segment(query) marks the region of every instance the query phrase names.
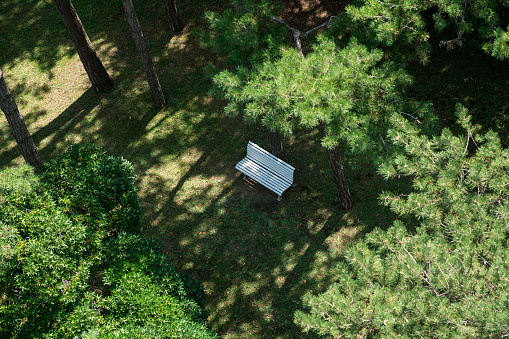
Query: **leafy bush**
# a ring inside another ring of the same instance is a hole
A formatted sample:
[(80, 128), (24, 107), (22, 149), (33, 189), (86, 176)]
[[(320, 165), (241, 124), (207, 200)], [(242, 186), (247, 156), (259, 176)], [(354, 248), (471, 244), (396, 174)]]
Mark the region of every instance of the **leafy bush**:
[(125, 234), (125, 230), (140, 232), (141, 209), (134, 184), (133, 167), (125, 160), (105, 155), (104, 151), (94, 146), (74, 146), (44, 166), (38, 178), (29, 167), (0, 171), (0, 299), (0, 338), (7, 338), (169, 338), (219, 338), (204, 325), (207, 317), (204, 307), (204, 289), (200, 284), (172, 267), (157, 241), (149, 241), (136, 234)]
[(104, 265), (107, 269), (104, 275), (104, 282), (113, 286), (116, 284), (125, 284), (125, 275), (129, 272), (133, 274), (142, 274), (149, 277), (156, 285), (163, 287), (167, 294), (174, 297), (183, 304), (187, 311), (186, 312), (191, 318), (197, 321), (202, 321), (206, 320), (207, 316), (204, 310), (205, 292), (201, 284), (200, 284), (187, 275), (176, 270), (169, 262), (168, 257), (164, 255), (158, 240), (147, 240), (137, 235), (120, 234), (117, 238), (107, 241), (104, 246)]
[(142, 209), (135, 184), (135, 175), (133, 166), (125, 159), (107, 155), (100, 147), (91, 145), (73, 145), (66, 151), (44, 164), (40, 172), (41, 189), (49, 192), (59, 207), (85, 223), (89, 226), (98, 230), (103, 229), (111, 235), (122, 231), (136, 233), (141, 232), (141, 223)]
[[(91, 257), (85, 254), (91, 249), (86, 237), (86, 229), (83, 224), (71, 220), (66, 214), (59, 210), (47, 194), (35, 195), (33, 190), (22, 187), (19, 192), (12, 186), (8, 189), (0, 189), (0, 195), (3, 203), (0, 207), (0, 242), (3, 248), (0, 252), (0, 296), (0, 337), (9, 337), (26, 338), (32, 336), (36, 337), (47, 330), (47, 326), (58, 313), (71, 311), (73, 304), (77, 302), (88, 287), (87, 282), (92, 264)], [(24, 171), (23, 176), (29, 175)]]
[(136, 235), (121, 234), (115, 239), (109, 240), (104, 247), (104, 260), (105, 268), (103, 282), (111, 289), (110, 295), (106, 296), (98, 303), (98, 307), (103, 309), (105, 323), (99, 330), (100, 338), (113, 338), (118, 335), (131, 338), (218, 338), (216, 334), (206, 328), (205, 323), (207, 317), (203, 307), (204, 291), (201, 285), (173, 268), (159, 246), (158, 242), (146, 240)]

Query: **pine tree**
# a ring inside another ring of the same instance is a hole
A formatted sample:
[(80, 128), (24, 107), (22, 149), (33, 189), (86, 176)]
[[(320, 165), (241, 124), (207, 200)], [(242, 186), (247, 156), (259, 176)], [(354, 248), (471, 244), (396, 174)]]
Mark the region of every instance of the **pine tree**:
[[(211, 47), (226, 63), (227, 67), (244, 67), (250, 69), (267, 59), (277, 59), (280, 55), (281, 48), (285, 45), (285, 30), (289, 30), (294, 40), (295, 47), (303, 57), (301, 40), (311, 33), (328, 26), (331, 20), (304, 32), (290, 26), (282, 20), (275, 16), (281, 7), (280, 3), (265, 0), (260, 2), (248, 0), (231, 0), (234, 10), (230, 9), (221, 14), (211, 12), (207, 12), (205, 17), (209, 24), (209, 30), (197, 32), (204, 47)], [(266, 133), (272, 154), (281, 159), (285, 158), (281, 134), (275, 126), (266, 126)]]
[(30, 133), (27, 128), (22, 115), (19, 111), (17, 106), (5, 81), (2, 70), (0, 68), (0, 110), (2, 110), (8, 122), (14, 137), (23, 156), (28, 165), (33, 166), (36, 172), (38, 171), (43, 162), (40, 156)]
[[(282, 53), (282, 57), (274, 61), (268, 60), (250, 70), (242, 67), (235, 72), (223, 71), (213, 79), (215, 84), (224, 91), (226, 97), (230, 102), (226, 109), (229, 114), (242, 113), (248, 122), (260, 122), (268, 128), (279, 131), (282, 135), (290, 135), (297, 124), (311, 129), (318, 128), (323, 132), (322, 145), (327, 149), (338, 193), (338, 200), (343, 208), (348, 209), (353, 205), (342, 169), (342, 155), (338, 147), (346, 143), (352, 154), (375, 157), (385, 152), (383, 142), (390, 116), (394, 111), (403, 109), (402, 88), (411, 82), (410, 77), (390, 63), (380, 64), (383, 53), (379, 50), (370, 51), (365, 47), (354, 40), (343, 49), (338, 49), (332, 41), (322, 37), (311, 52), (303, 59), (297, 50), (290, 48)], [(426, 111), (418, 111), (422, 115)]]
[(414, 216), (420, 222), (418, 226), (398, 221), (387, 231), (377, 229), (346, 252), (344, 261), (339, 265), (340, 273), (336, 282), (323, 294), (306, 296), (303, 301), (309, 308), (307, 312), (297, 311), (295, 321), (306, 331), (313, 330), (327, 337), (354, 336), (393, 338), (399, 337), (444, 338), (502, 337), (509, 335), (509, 249), (506, 235), (509, 224), (508, 190), (509, 150), (502, 148), (498, 137), (493, 131), (480, 136), (478, 126), (473, 126), (465, 108), (457, 106), (458, 121), (466, 132), (464, 136), (455, 136), (446, 128), (439, 136), (432, 138), (426, 137), (413, 125), (400, 115), (394, 115), (390, 135), (394, 145), (403, 151), (392, 160), (380, 168), (380, 172), (388, 178), (406, 174), (413, 178), (414, 191), (408, 195), (385, 193), (380, 199), (399, 214)]
[(165, 11), (169, 26), (170, 31), (173, 33), (178, 33), (182, 31), (184, 27), (179, 15), (178, 14), (177, 7), (175, 1), (176, 0), (163, 0)]
[[(280, 7), (279, 3), (270, 2), (266, 0), (258, 2), (247, 0), (231, 0), (234, 9), (228, 9), (221, 14), (209, 11), (204, 14), (209, 26), (207, 30), (199, 30), (195, 32), (199, 37), (203, 47), (211, 48), (225, 63), (227, 68), (242, 67), (250, 69), (255, 65), (262, 62), (267, 57), (273, 58), (279, 56), (279, 47), (283, 44), (285, 33), (284, 27), (280, 25), (274, 25), (270, 18)], [(285, 160), (284, 149), (281, 136), (277, 129), (266, 127), (266, 133), (271, 153), (278, 158)]]
[(102, 63), (98, 57), (96, 51), (89, 38), (73, 5), (71, 0), (53, 0), (54, 3), (74, 44), (80, 58), (94, 89), (98, 92), (107, 92), (113, 88), (113, 82)]
[[(366, 43), (368, 41), (394, 47), (391, 52), (404, 58), (415, 56), (425, 63), (429, 60), (429, 54), (431, 47), (429, 40), (431, 27), (443, 35), (439, 45), (450, 49), (463, 46), (466, 41), (470, 41), (481, 47), (488, 53), (500, 59), (507, 59), (509, 55), (509, 27), (504, 31), (507, 24), (507, 12), (509, 5), (508, 1), (491, 1), (477, 0), (465, 2), (461, 0), (433, 0), (429, 1), (417, 0), (413, 1), (397, 0), (386, 1), (368, 0), (355, 5), (351, 5), (346, 8), (347, 15), (351, 21), (342, 27), (343, 31), (347, 28), (357, 36), (363, 36), (362, 41)], [(431, 18), (425, 19), (429, 14), (433, 14)]]
[(269, 18), (277, 13), (281, 7), (278, 2), (264, 0), (255, 2), (248, 0), (231, 0), (234, 9), (227, 9), (222, 14), (210, 11), (205, 12), (205, 17), (209, 27), (205, 30), (196, 30), (195, 33), (198, 37), (203, 47), (212, 49), (225, 63), (227, 67), (250, 67), (261, 62), (268, 56), (277, 57), (286, 35), (285, 27), (275, 23)]

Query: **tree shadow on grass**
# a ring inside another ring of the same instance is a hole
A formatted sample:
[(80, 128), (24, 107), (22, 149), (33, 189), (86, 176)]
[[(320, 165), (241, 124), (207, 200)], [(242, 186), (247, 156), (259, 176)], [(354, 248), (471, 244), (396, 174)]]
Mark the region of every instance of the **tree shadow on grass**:
[[(39, 147), (40, 154), (53, 154), (58, 144), (60, 149), (65, 146), (63, 141), (66, 137), (86, 116), (99, 103), (100, 99), (90, 88), (77, 100), (54, 119), (35, 132), (31, 134), (35, 144), (39, 145), (49, 137), (51, 141), (46, 141), (44, 147)], [(10, 149), (1, 153), (1, 164), (9, 164), (11, 161), (20, 156), (19, 150), (15, 147), (11, 147)], [(40, 111), (35, 115), (44, 115), (48, 112)]]
[[(155, 109), (141, 67), (140, 61), (124, 18), (121, 4), (104, 4), (99, 1), (86, 2), (75, 0), (74, 3), (86, 28), (90, 22), (94, 23), (91, 36), (102, 36), (94, 43), (114, 80), (116, 85), (112, 93), (98, 94), (89, 89), (80, 95), (78, 99), (43, 126), (37, 121), (43, 118), (48, 121), (49, 111), (43, 108), (29, 112), (22, 112), (31, 131), (41, 154), (46, 157), (50, 157), (75, 142), (97, 142), (116, 155), (121, 155), (157, 127), (146, 128), (158, 114), (169, 116), (180, 110), (185, 110), (192, 104), (192, 112), (203, 111), (210, 111), (210, 102), (199, 102), (211, 82), (204, 77), (202, 66), (205, 57), (196, 50), (196, 44), (175, 46), (168, 45), (162, 29), (153, 37), (148, 38), (154, 60), (160, 60), (155, 63), (163, 89), (168, 101), (168, 106), (161, 111)], [(55, 66), (55, 61), (63, 55), (56, 53), (46, 53), (40, 50), (40, 45), (53, 51), (68, 47), (70, 40), (65, 31), (61, 32), (62, 27), (61, 20), (52, 3), (44, 2), (36, 6), (37, 1), (18, 2), (14, 1), (5, 13), (0, 26), (2, 31), (9, 29), (11, 40), (23, 40), (25, 34), (32, 35), (21, 46), (4, 55), (1, 63), (15, 63), (19, 60), (30, 60), (36, 62), (43, 72), (52, 72)], [(18, 83), (12, 90), (19, 105), (23, 104), (21, 97), (29, 97), (33, 99), (52, 90), (47, 84), (43, 85), (40, 95), (34, 92), (34, 84)], [(35, 18), (29, 21), (36, 23), (39, 30), (30, 31), (31, 25), (24, 27), (16, 23), (16, 13), (27, 11), (26, 6), (39, 8), (39, 12), (28, 13)], [(140, 18), (150, 19), (160, 22), (164, 19), (164, 7), (160, 4), (159, 16), (154, 16), (154, 4), (141, 3), (138, 7)], [(2, 164), (8, 164), (19, 155), (12, 148), (2, 153)], [(52, 17), (56, 24), (46, 26), (44, 16)], [(7, 136), (0, 146), (5, 149), (11, 142)], [(147, 159), (146, 163), (156, 165), (156, 159)], [(69, 55), (75, 54), (74, 48), (68, 48)], [(56, 34), (64, 39), (51, 39)], [(181, 63), (187, 63), (190, 67), (183, 68)], [(151, 143), (151, 147), (158, 147), (158, 143)], [(100, 7), (106, 13), (97, 13)], [(110, 16), (105, 14), (115, 13), (120, 15)], [(186, 120), (191, 121), (193, 116), (188, 116)], [(168, 150), (163, 150), (159, 153), (164, 154)], [(101, 14), (108, 16), (108, 21)]]
[(469, 109), (469, 114), (473, 116), (473, 122), (481, 125), (485, 131), (492, 129), (498, 132), (504, 145), (509, 145), (509, 81), (506, 75), (509, 74), (509, 61), (501, 61), (489, 56), (485, 52), (471, 46), (461, 47), (448, 51), (444, 48), (438, 47), (438, 41), (433, 41), (434, 47), (431, 54), (431, 62), (427, 65), (411, 64), (406, 67), (409, 73), (414, 76), (414, 83), (411, 94), (418, 99), (424, 101), (432, 101), (436, 113), (440, 120), (441, 125), (449, 127), (454, 131), (460, 132), (460, 127), (456, 125), (455, 108), (456, 103), (461, 103)]
[(10, 0), (0, 2), (0, 35), (3, 37), (0, 40), (0, 66), (7, 64), (16, 59), (27, 59), (36, 62), (39, 66), (41, 70), (50, 71), (55, 65), (57, 60), (64, 55), (71, 55), (75, 53), (70, 47), (67, 36), (59, 15), (53, 3), (49, 1), (23, 0)]
[[(332, 178), (328, 172), (326, 153), (320, 151), (320, 144), (311, 144), (297, 138), (289, 143), (287, 150), (289, 161), (294, 163), (301, 177), (297, 187), (283, 196), (283, 201), (278, 203), (274, 194), (256, 185), (250, 186), (249, 190), (243, 189), (247, 185), (241, 178), (241, 174), (234, 169), (234, 163), (244, 157), (246, 138), (264, 138), (263, 128), (256, 133), (237, 137), (232, 142), (238, 144), (236, 155), (221, 162), (222, 147), (212, 147), (207, 152), (195, 155), (178, 182), (167, 182), (161, 175), (153, 174), (150, 179), (151, 191), (143, 194), (149, 207), (147, 215), (152, 226), (146, 233), (162, 240), (166, 250), (174, 264), (205, 284), (208, 293), (207, 308), (210, 313), (210, 323), (216, 331), (228, 338), (313, 338), (314, 334), (302, 334), (299, 327), (293, 324), (293, 313), (302, 307), (301, 299), (304, 294), (322, 292), (334, 280), (336, 263), (345, 244), (355, 240), (363, 227), (371, 229), (379, 226), (377, 217), (363, 216), (377, 200), (379, 192), (373, 185), (370, 194), (358, 203), (350, 213), (342, 213), (334, 203), (333, 198), (323, 193), (330, 190)], [(358, 185), (362, 181), (354, 176), (351, 181)], [(214, 179), (222, 176), (226, 178), (216, 183)]]
[[(255, 209), (235, 186), (241, 183), (239, 178), (231, 186), (226, 188), (201, 212), (193, 212), (192, 207), (181, 203), (172, 202), (171, 212), (178, 214), (171, 224), (158, 230), (152, 229), (152, 234), (163, 240), (166, 250), (176, 265), (204, 283), (208, 293), (207, 308), (210, 313), (210, 325), (224, 337), (236, 338), (255, 337), (288, 338), (309, 337), (301, 335), (299, 328), (293, 324), (293, 312), (301, 306), (300, 299), (305, 292), (326, 286), (331, 278), (333, 260), (327, 257), (324, 241), (332, 231), (327, 223), (316, 232), (313, 227), (319, 227), (313, 221), (311, 231), (307, 223), (274, 213), (271, 217), (263, 210)], [(212, 187), (206, 187), (201, 194), (205, 194)], [(315, 257), (320, 253), (320, 261)]]

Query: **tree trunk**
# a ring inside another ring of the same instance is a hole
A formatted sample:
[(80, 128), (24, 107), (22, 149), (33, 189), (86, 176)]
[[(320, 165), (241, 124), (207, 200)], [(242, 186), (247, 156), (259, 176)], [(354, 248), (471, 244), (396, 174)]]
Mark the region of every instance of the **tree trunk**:
[(183, 24), (178, 15), (175, 0), (163, 0), (164, 5), (167, 19), (169, 24), (170, 31), (173, 33), (177, 33), (182, 31), (183, 29)]
[[(353, 201), (351, 196), (349, 190), (344, 173), (344, 171), (340, 153), (338, 147), (332, 149), (327, 149), (328, 156), (337, 192), (337, 196), (339, 204), (343, 209), (348, 210), (353, 206)], [(325, 136), (325, 126), (321, 123), (320, 128), (323, 136)]]
[(280, 135), (278, 131), (272, 131), (268, 128), (266, 128), (267, 137), (268, 139), (271, 150), (271, 153), (278, 158), (282, 160), (284, 160), (284, 155), (283, 146)]
[(160, 109), (165, 106), (166, 102), (161, 87), (159, 80), (155, 72), (150, 54), (145, 40), (133, 5), (132, 0), (122, 0), (127, 20), (131, 30), (137, 48), (140, 54), (143, 66), (152, 95), (157, 107)]
[(39, 154), (31, 136), (24, 122), (24, 118), (20, 113), (16, 104), (4, 79), (2, 70), (0, 68), (0, 108), (4, 113), (10, 126), (18, 146), (26, 162), (30, 165), (34, 167), (37, 173), (42, 164), (42, 160)]
[(113, 88), (113, 82), (97, 55), (96, 51), (89, 38), (81, 22), (73, 5), (70, 0), (54, 0), (54, 3), (70, 35), (80, 58), (94, 89), (98, 92), (106, 92)]
[(342, 163), (338, 148), (337, 147), (331, 150), (327, 150), (329, 161), (332, 171), (337, 193), (338, 200), (340, 205), (343, 209), (348, 210), (353, 206), (353, 202), (347, 184), (345, 177)]

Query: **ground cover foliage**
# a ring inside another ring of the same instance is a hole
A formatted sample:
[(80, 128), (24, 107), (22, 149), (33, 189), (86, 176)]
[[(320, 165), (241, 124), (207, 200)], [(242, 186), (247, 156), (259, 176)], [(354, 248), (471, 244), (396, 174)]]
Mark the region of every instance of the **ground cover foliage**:
[[(312, 332), (302, 333), (302, 327), (294, 324), (293, 315), (297, 309), (307, 310), (300, 300), (304, 294), (324, 292), (338, 275), (337, 263), (345, 254), (344, 247), (376, 227), (388, 229), (396, 214), (376, 200), (383, 190), (410, 194), (411, 181), (402, 176), (386, 181), (374, 170), (369, 170), (359, 161), (346, 167), (356, 204), (349, 213), (339, 213), (333, 200), (334, 192), (325, 155), (320, 147), (320, 135), (314, 131), (300, 130), (285, 140), (289, 163), (297, 167), (298, 186), (287, 193), (281, 204), (275, 204), (275, 198), (261, 187), (244, 184), (233, 169), (235, 163), (245, 155), (245, 145), (249, 139), (267, 148), (264, 130), (256, 125), (246, 125), (241, 118), (227, 118), (223, 112), (224, 102), (208, 93), (211, 87), (210, 70), (224, 65), (225, 60), (212, 59), (212, 51), (202, 49), (194, 36), (188, 34), (191, 28), (208, 28), (203, 13), (207, 10), (219, 13), (230, 7), (228, 3), (196, 1), (191, 4), (181, 4), (180, 12), (187, 25), (183, 35), (171, 36), (160, 27), (165, 27), (163, 5), (156, 1), (134, 2), (169, 104), (161, 111), (155, 110), (123, 18), (121, 2), (73, 1), (87, 30), (116, 85), (111, 93), (98, 95), (88, 88), (88, 82), (56, 13), (50, 1), (12, 1), (0, 3), (0, 30), (9, 39), (2, 39), (0, 64), (42, 155), (49, 159), (76, 142), (95, 141), (114, 155), (122, 155), (132, 163), (138, 176), (136, 182), (145, 211), (142, 224), (149, 225), (143, 234), (160, 238), (172, 264), (203, 283), (207, 291), (206, 306), (211, 327), (226, 338), (312, 338), (318, 335)], [(455, 48), (450, 51), (439, 47), (439, 41), (444, 39), (432, 35), (430, 61), (426, 67), (409, 61), (405, 69), (414, 76), (411, 95), (422, 101), (431, 99), (443, 125), (452, 125), (455, 120), (453, 112), (457, 100), (467, 106), (475, 121), (499, 131), (502, 143), (506, 143), (507, 81), (507, 63), (495, 61), (475, 48)], [(303, 30), (325, 22), (326, 16), (339, 14), (345, 4), (337, 2), (286, 1), (280, 17)], [(5, 122), (0, 119), (0, 167), (22, 163)], [(19, 12), (28, 17), (24, 23), (18, 20)], [(287, 35), (287, 47), (292, 45), (291, 37)]]

